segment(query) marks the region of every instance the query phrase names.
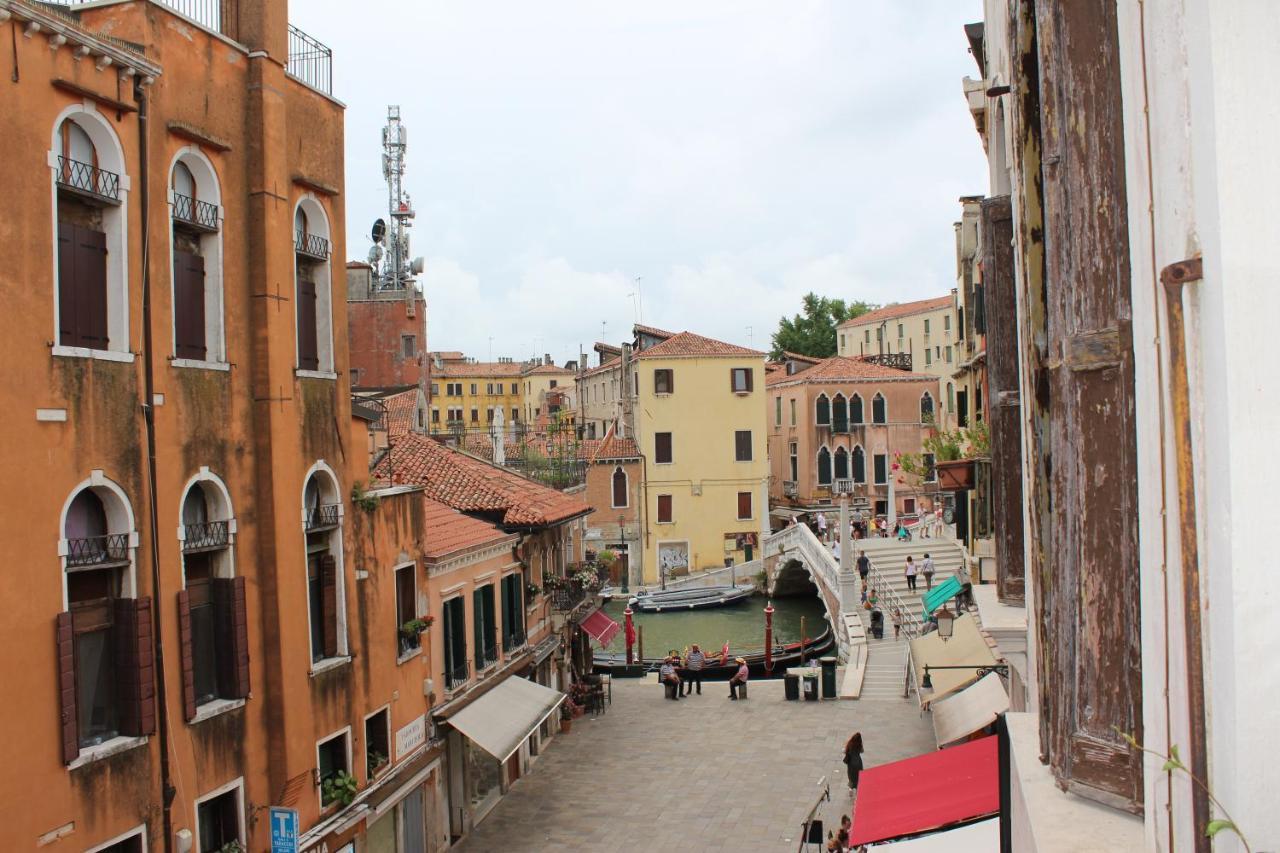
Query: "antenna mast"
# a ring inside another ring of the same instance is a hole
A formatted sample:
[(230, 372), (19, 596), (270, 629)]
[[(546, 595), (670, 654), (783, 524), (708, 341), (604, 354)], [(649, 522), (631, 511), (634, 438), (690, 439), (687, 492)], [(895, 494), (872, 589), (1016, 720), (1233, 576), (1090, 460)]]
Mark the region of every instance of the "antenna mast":
[[(388, 188), (388, 206), (390, 229), (380, 220), (374, 224), (372, 235), (375, 245), (370, 253), (370, 262), (374, 269), (374, 278), (377, 290), (412, 290), (414, 277), (423, 271), (423, 258), (410, 259), (408, 230), (415, 215), (409, 195), (403, 188), (403, 177), (406, 167), (407, 129), (400, 121), (400, 107), (391, 104), (388, 108), (388, 120), (382, 131), (383, 154), (382, 159), (383, 172)], [(383, 260), (380, 270), (378, 263)]]

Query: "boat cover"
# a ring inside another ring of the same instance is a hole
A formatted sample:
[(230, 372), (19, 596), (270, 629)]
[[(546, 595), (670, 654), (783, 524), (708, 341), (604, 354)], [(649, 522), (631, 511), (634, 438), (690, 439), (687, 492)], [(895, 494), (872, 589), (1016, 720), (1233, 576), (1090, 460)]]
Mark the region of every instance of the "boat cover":
[(944, 699), (932, 703), (930, 707), (937, 744), (940, 748), (966, 738), (990, 725), (999, 715), (1009, 710), (1010, 700), (998, 673), (990, 672), (968, 687)]
[(449, 723), (487, 753), (504, 763), (540, 724), (556, 710), (565, 697), (563, 693), (543, 686), (519, 676), (511, 676), (476, 700), (448, 718)]
[[(953, 636), (945, 641), (934, 631), (910, 641), (910, 655), (917, 687), (922, 704), (935, 702), (979, 679), (978, 667), (995, 665), (997, 661), (971, 614), (962, 614), (953, 621)], [(958, 669), (938, 669), (931, 671), (932, 693), (926, 694), (923, 687), (924, 668), (926, 664), (933, 666), (950, 666), (973, 667)]]
[(580, 627), (603, 647), (608, 647), (620, 629), (619, 624), (611, 619), (601, 609), (597, 609), (579, 622)]
[(902, 838), (996, 814), (999, 810), (998, 759), (997, 736), (990, 736), (962, 745), (863, 770), (860, 777), (850, 839), (850, 847)]

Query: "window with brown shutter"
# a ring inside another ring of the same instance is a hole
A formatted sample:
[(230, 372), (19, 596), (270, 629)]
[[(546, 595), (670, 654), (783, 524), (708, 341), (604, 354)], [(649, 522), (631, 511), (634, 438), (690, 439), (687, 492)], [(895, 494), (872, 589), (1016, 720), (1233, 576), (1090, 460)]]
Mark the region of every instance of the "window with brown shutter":
[(337, 571), (335, 558), (327, 553), (320, 560), (322, 600), (322, 626), (323, 652), (325, 657), (335, 657), (338, 653), (337, 596)]
[(197, 705), (195, 687), (195, 668), (192, 625), (189, 591), (184, 589), (177, 593), (179, 640), (179, 654), (182, 682), (181, 682), (184, 717), (187, 721), (193, 720), (197, 712)]
[(742, 462), (747, 462), (752, 461), (753, 456), (752, 449), (752, 431), (748, 430), (737, 430), (735, 433), (735, 461)]
[(59, 261), (59, 344), (64, 345), (104, 350), (108, 347), (107, 310), (106, 236), (103, 232), (60, 221), (58, 225)]
[(731, 368), (731, 388), (734, 393), (750, 393), (753, 389), (753, 370), (750, 368)]
[(738, 520), (750, 520), (752, 517), (752, 493), (748, 491), (737, 493), (737, 516)]
[(75, 666), (73, 618), (71, 612), (65, 611), (56, 615), (56, 639), (62, 761), (68, 765), (78, 757), (80, 748), (78, 732), (77, 683)]
[(247, 622), (244, 577), (218, 578), (212, 581), (213, 598), (215, 606), (217, 654), (217, 692), (219, 697), (231, 699), (246, 698), (249, 690)]
[(205, 272), (204, 257), (175, 249), (174, 260), (174, 288), (175, 354), (178, 358), (205, 360), (207, 351), (205, 321)]
[(670, 394), (674, 392), (673, 370), (669, 369), (654, 369), (654, 394)]
[(318, 370), (317, 295), (316, 284), (300, 272), (297, 284), (297, 339), (299, 368), (305, 370)]
[(154, 669), (152, 618), (149, 598), (119, 599), (115, 601), (115, 625), (117, 680), (119, 704), (120, 734), (132, 736), (146, 736), (155, 732)]
[(657, 495), (657, 514), (659, 523), (668, 523), (673, 521), (673, 512), (672, 495)]
[(671, 463), (673, 459), (673, 450), (672, 433), (668, 432), (659, 432), (654, 434), (655, 448), (654, 459), (655, 463), (662, 464)]

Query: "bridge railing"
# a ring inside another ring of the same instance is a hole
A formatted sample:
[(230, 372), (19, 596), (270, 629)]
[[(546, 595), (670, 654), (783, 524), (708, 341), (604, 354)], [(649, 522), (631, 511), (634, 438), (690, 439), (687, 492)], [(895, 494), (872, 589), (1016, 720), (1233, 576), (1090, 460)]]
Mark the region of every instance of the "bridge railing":
[(873, 561), (869, 573), (869, 587), (880, 592), (880, 606), (891, 621), (895, 608), (899, 609), (902, 615), (902, 631), (909, 639), (919, 636), (923, 633), (923, 623), (919, 614), (919, 608), (909, 607), (902, 597), (894, 590), (885, 576)]
[(799, 558), (812, 574), (828, 607), (828, 614), (842, 650), (847, 650), (849, 640), (840, 609), (839, 564), (827, 546), (820, 542), (806, 525), (794, 525), (766, 538), (762, 549), (765, 557), (791, 553)]

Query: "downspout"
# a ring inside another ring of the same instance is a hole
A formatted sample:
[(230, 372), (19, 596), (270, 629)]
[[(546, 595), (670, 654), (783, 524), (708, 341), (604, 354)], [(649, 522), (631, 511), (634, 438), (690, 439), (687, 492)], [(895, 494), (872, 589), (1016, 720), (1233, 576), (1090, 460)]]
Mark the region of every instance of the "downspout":
[(172, 782), (170, 766), (170, 743), (160, 607), (161, 599), (160, 564), (159, 558), (156, 448), (154, 408), (154, 371), (149, 248), (149, 209), (148, 104), (142, 81), (135, 81), (134, 97), (138, 105), (139, 162), (142, 235), (142, 307), (144, 387), (143, 410), (147, 446), (148, 518), (152, 589), (153, 641), (162, 788), (162, 818), (165, 852), (173, 853), (172, 805), (177, 792)]

